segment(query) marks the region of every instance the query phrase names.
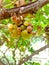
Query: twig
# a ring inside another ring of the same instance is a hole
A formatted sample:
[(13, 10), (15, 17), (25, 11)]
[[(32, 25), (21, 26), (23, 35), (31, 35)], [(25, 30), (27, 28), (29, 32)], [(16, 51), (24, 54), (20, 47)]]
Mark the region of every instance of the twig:
[(1, 61), (1, 60), (0, 58), (0, 65), (7, 65), (5, 64)]
[[(0, 50), (1, 54), (2, 52), (4, 56), (2, 58), (5, 58), (7, 60), (8, 64), (9, 65), (10, 65), (8, 58), (5, 56), (5, 52), (4, 54), (3, 51)], [(6, 50), (6, 52), (7, 52), (7, 51)], [(1, 62), (1, 59), (0, 60)], [(4, 65), (5, 65), (5, 64), (4, 63)]]
[(13, 52), (12, 50), (13, 54), (13, 58), (15, 62), (14, 65), (16, 65), (16, 63), (15, 52), (18, 45), (18, 42), (20, 38), (16, 41), (16, 47), (15, 47)]
[(31, 55), (26, 58), (20, 59), (20, 63), (19, 61), (18, 65), (21, 65), (26, 62), (31, 58), (33, 57), (31, 56), (33, 56), (46, 49), (47, 48), (49, 48), (49, 44), (46, 45), (38, 50), (34, 51)]

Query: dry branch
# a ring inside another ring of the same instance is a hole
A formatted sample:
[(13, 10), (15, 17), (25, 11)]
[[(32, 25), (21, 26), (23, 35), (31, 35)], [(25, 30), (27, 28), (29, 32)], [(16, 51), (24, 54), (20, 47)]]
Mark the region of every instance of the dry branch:
[(0, 20), (6, 19), (10, 17), (11, 17), (12, 12), (13, 13), (15, 13), (18, 14), (16, 15), (25, 13), (29, 12), (33, 12), (33, 13), (38, 11), (36, 10), (38, 10), (43, 6), (48, 3), (49, 3), (49, 0), (37, 0), (37, 1), (33, 3), (33, 2), (26, 5), (21, 6), (16, 8), (6, 9), (1, 9), (0, 12), (1, 10), (0, 15)]
[(31, 55), (26, 58), (21, 59), (18, 65), (21, 65), (26, 62), (35, 55), (44, 50), (47, 48), (49, 48), (49, 44), (45, 45), (44, 47), (42, 47), (38, 50), (34, 51)]

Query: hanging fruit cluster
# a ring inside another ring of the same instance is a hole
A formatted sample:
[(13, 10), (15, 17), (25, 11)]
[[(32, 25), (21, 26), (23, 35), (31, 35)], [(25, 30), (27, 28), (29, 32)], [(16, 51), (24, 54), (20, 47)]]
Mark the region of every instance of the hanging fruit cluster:
[[(31, 39), (29, 38), (33, 35), (36, 35), (36, 33), (32, 32), (33, 28), (32, 24), (29, 22), (24, 20), (24, 17), (28, 14), (24, 14), (17, 16), (16, 17), (16, 13), (13, 13), (11, 18), (12, 20), (15, 24), (9, 24), (8, 26), (10, 33), (11, 31), (11, 36), (17, 38), (22, 37), (24, 39)], [(15, 6), (16, 7), (17, 7), (21, 6), (25, 4), (25, 0), (18, 0), (20, 1), (16, 1)]]
[(26, 21), (25, 22), (23, 16), (21, 16), (17, 17), (15, 13), (11, 18), (13, 22), (14, 20), (15, 24), (8, 24), (8, 28), (9, 30), (12, 34), (11, 33), (12, 37), (14, 37), (19, 38), (20, 36), (24, 39), (29, 39), (32, 35), (33, 26), (30, 22)]

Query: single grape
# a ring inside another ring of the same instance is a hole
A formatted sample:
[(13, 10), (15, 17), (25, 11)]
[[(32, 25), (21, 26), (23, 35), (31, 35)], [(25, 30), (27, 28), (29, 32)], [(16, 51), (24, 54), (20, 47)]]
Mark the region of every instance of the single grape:
[(20, 19), (21, 18), (17, 17), (17, 21), (20, 21)]
[(22, 34), (21, 33), (21, 28), (19, 27), (18, 26), (17, 31), (18, 35)]
[(31, 35), (31, 34), (28, 33), (27, 30), (23, 30), (21, 33), (22, 38), (25, 39), (29, 39)]
[(19, 25), (21, 21), (20, 20), (18, 16), (15, 21), (16, 25)]
[(8, 26), (8, 30), (11, 31), (13, 30), (14, 26), (14, 25), (9, 23)]
[(24, 30), (26, 27), (23, 25), (21, 25), (21, 29)]
[(25, 26), (28, 26), (28, 22), (26, 20), (24, 23)]
[(29, 33), (32, 32), (32, 28), (33, 29), (30, 25), (29, 27), (28, 25), (27, 30)]
[(18, 28), (19, 26), (20, 28), (23, 23), (21, 20), (18, 25), (17, 23)]

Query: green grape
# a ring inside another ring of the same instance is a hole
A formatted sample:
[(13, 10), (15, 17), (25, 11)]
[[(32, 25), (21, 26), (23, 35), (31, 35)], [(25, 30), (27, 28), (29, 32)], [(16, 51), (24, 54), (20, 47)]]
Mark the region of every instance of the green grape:
[(21, 33), (22, 38), (25, 39), (29, 39), (31, 36), (32, 35), (28, 33), (27, 30), (23, 30)]
[(28, 26), (28, 22), (26, 20), (24, 23), (25, 26)]
[(24, 30), (26, 27), (23, 25), (21, 25), (21, 29)]

